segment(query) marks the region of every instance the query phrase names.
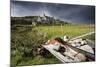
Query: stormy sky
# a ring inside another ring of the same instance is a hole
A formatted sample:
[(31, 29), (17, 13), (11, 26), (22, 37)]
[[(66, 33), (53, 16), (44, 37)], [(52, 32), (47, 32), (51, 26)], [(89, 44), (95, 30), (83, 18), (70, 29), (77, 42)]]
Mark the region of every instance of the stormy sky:
[(70, 4), (65, 4), (51, 3), (36, 2), (32, 2), (18, 1), (11, 1), (11, 16), (15, 17), (28, 16), (43, 16), (44, 12), (46, 16), (50, 16), (55, 18), (58, 19), (65, 21), (71, 22), (74, 23), (79, 23), (94, 24), (95, 22), (95, 6), (85, 5), (78, 5), (72, 4), (74, 5)]

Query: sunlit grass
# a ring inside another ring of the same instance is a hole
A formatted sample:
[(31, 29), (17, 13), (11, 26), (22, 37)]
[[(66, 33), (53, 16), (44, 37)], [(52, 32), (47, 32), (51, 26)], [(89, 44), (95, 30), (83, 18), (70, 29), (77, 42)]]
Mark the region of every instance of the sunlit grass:
[(36, 29), (43, 32), (47, 35), (48, 39), (54, 38), (57, 37), (61, 37), (65, 35), (72, 37), (70, 38), (77, 36), (87, 33), (94, 31), (95, 29), (94, 25), (65, 25), (63, 26), (41, 26), (33, 27), (33, 29)]

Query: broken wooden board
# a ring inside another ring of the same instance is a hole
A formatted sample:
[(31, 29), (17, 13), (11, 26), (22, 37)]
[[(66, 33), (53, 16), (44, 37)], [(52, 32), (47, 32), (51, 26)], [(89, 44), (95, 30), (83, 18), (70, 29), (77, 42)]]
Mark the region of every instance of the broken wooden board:
[(83, 38), (81, 38), (71, 41), (69, 41), (68, 44), (76, 48), (78, 48), (90, 53), (94, 54), (95, 51), (92, 49), (95, 49), (95, 43), (92, 41), (88, 39), (84, 40), (81, 39)]
[(69, 57), (65, 57), (60, 53), (54, 50), (53, 49), (51, 45), (44, 45), (42, 46), (46, 49), (58, 59), (63, 63), (66, 63), (73, 62), (73, 60), (68, 58)]
[[(54, 48), (53, 48), (54, 45), (43, 45), (44, 48), (47, 49), (50, 53), (53, 54), (56, 58), (59, 59), (62, 63), (70, 63), (70, 62), (81, 62), (82, 60), (77, 57), (74, 57), (74, 55), (76, 55), (78, 53), (72, 49), (71, 48), (68, 48), (68, 49), (66, 48), (66, 51), (64, 52), (64, 54), (61, 54), (60, 52), (54, 50)], [(84, 57), (84, 55), (81, 54), (82, 57)], [(69, 50), (68, 49), (69, 49)], [(68, 51), (67, 51), (68, 50)]]
[[(63, 45), (66, 48), (66, 51), (64, 52), (64, 55), (59, 52), (58, 51), (54, 50), (54, 45), (43, 45), (44, 48), (47, 49), (50, 53), (53, 54), (57, 59), (59, 59), (61, 62), (63, 62), (63, 63), (70, 63), (70, 62), (80, 62), (83, 61), (82, 58), (74, 57), (75, 54), (80, 53), (81, 57), (83, 57), (84, 60), (84, 56), (86, 56), (88, 58), (94, 61), (95, 60), (95, 54), (85, 51), (79, 48), (77, 48), (71, 45), (68, 45), (67, 49), (66, 46)], [(88, 45), (87, 46), (88, 46)], [(68, 49), (69, 49), (69, 50)], [(67, 51), (68, 50), (68, 51)]]
[(83, 54), (87, 57), (93, 60), (95, 60), (95, 54), (85, 51), (79, 48), (73, 47), (75, 46), (68, 45), (69, 47), (78, 52)]

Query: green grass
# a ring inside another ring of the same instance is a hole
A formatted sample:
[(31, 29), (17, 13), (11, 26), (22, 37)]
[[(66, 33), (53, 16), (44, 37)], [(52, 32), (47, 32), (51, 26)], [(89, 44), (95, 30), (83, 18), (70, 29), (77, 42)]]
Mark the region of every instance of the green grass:
[(61, 37), (65, 35), (72, 37), (70, 38), (77, 36), (90, 32), (94, 31), (95, 29), (94, 25), (65, 25), (63, 26), (43, 26), (33, 27), (33, 31), (35, 29), (43, 32), (47, 35), (48, 39), (51, 39), (57, 37)]
[[(30, 65), (36, 65), (49, 64), (53, 64), (62, 63), (52, 55), (52, 57), (48, 58), (44, 58), (40, 56), (35, 56), (34, 58), (30, 57), (22, 57), (23, 51), (21, 53), (19, 49), (20, 49), (20, 46), (22, 50), (23, 44), (25, 48), (25, 45), (28, 49), (32, 49), (30, 47), (32, 47), (34, 45), (36, 46), (37, 44), (37, 46), (42, 44), (43, 42), (44, 40), (44, 42), (48, 40), (48, 39), (52, 39), (56, 37), (63, 37), (65, 35), (69, 36), (71, 38), (87, 33), (94, 31), (95, 31), (95, 26), (93, 25), (73, 25), (67, 24), (69, 25), (57, 26), (33, 26), (32, 30), (34, 31), (30, 31), (24, 32), (26, 31), (22, 32), (18, 32), (24, 29), (20, 28), (20, 30), (15, 32), (12, 32), (12, 45), (11, 45), (13, 49), (12, 49), (11, 53), (12, 53), (11, 57), (12, 55), (11, 60), (11, 65), (13, 65), (12, 67), (15, 65), (15, 66)], [(95, 40), (95, 34), (91, 35), (93, 36), (89, 36), (85, 37), (93, 40)], [(18, 48), (16, 51), (15, 48)], [(27, 47), (28, 45), (29, 47)]]
[[(16, 30), (11, 32), (11, 65), (12, 67), (26, 65), (36, 65), (47, 64), (51, 64), (62, 63), (52, 55), (51, 57), (51, 54), (49, 58), (45, 58), (41, 56), (35, 55), (37, 56), (33, 56), (33, 54), (28, 54), (30, 53), (33, 46), (37, 47), (41, 45), (42, 44), (44, 44), (47, 40), (47, 38), (44, 34), (44, 33), (37, 30), (30, 31), (26, 29), (26, 27), (21, 28), (23, 27), (20, 28)], [(27, 53), (27, 56), (25, 56), (25, 53)]]
[(28, 59), (27, 61), (23, 61), (19, 64), (18, 65), (18, 66), (23, 65), (27, 65), (25, 66), (32, 65), (36, 65), (49, 64), (53, 64), (62, 63), (60, 61), (53, 56), (54, 57), (48, 58), (44, 58), (40, 56), (37, 56), (32, 59)]

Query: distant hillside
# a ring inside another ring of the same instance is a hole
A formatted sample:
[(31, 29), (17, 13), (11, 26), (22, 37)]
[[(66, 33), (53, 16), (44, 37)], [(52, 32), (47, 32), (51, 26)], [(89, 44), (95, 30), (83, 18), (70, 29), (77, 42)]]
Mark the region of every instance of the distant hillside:
[(32, 16), (18, 17), (11, 17), (11, 25), (21, 24), (22, 25), (33, 25), (31, 24), (36, 25), (57, 25), (66, 24), (70, 24), (67, 22), (63, 21), (59, 19), (54, 19), (54, 17), (45, 16), (45, 14), (43, 17), (37, 16)]

